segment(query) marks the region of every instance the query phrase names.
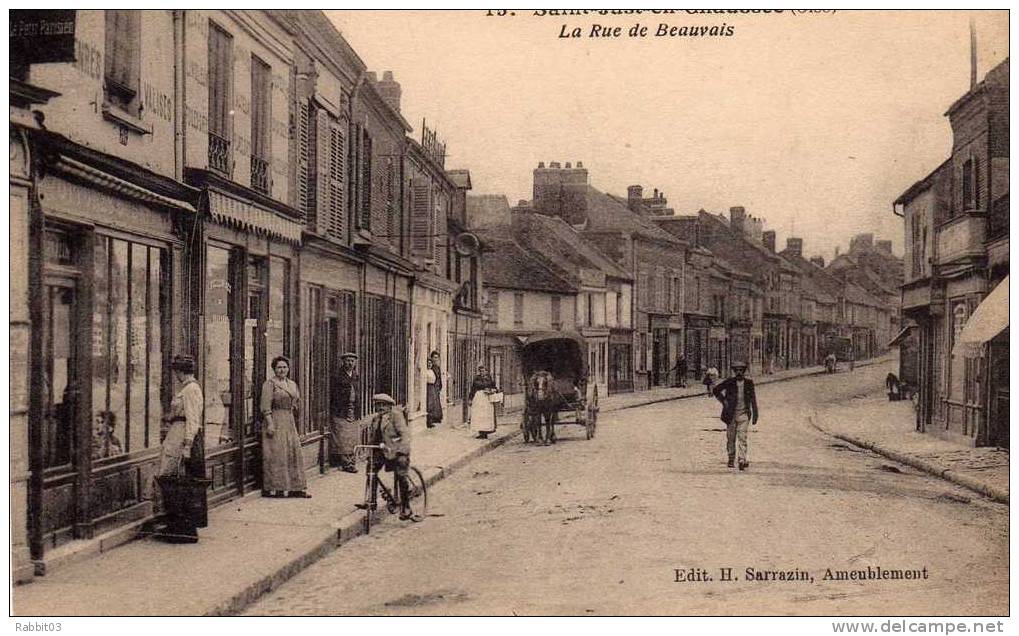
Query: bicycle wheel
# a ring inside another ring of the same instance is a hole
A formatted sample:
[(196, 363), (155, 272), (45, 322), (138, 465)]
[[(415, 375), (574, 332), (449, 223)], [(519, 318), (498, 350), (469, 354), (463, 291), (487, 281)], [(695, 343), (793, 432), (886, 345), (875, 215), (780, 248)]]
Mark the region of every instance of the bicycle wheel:
[(411, 466), (407, 476), (411, 486), (410, 500), (411, 498), (411, 507), (414, 512), (422, 517), (427, 517), (428, 500), (427, 487), (422, 473), (416, 466)]

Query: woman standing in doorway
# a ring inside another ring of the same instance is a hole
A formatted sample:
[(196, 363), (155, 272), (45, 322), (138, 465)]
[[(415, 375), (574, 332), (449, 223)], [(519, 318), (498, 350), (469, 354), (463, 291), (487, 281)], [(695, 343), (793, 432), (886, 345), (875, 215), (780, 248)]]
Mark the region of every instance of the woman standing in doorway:
[(299, 407), (299, 389), (297, 384), (288, 378), (290, 370), (289, 361), (285, 356), (278, 356), (270, 363), (274, 376), (266, 380), (262, 387), (260, 405), (264, 423), (263, 432), (263, 497), (311, 497), (306, 492), (306, 479), (304, 470), (300, 439), (296, 428), (295, 415)]
[(443, 419), (443, 411), (441, 403), (442, 373), (438, 351), (431, 352), (427, 361), (426, 380), (427, 384), (426, 393), (426, 422), (428, 428), (434, 428), (437, 423), (441, 423)]
[(163, 422), (168, 425), (162, 442), (158, 475), (156, 481), (160, 485), (167, 526), (155, 534), (155, 538), (172, 543), (196, 543), (198, 539), (197, 528), (207, 526), (206, 488), (204, 456), (204, 438), (202, 427), (204, 401), (203, 392), (194, 375), (195, 365), (193, 358), (186, 356), (175, 356), (170, 364), (173, 376), (180, 388), (172, 400)]

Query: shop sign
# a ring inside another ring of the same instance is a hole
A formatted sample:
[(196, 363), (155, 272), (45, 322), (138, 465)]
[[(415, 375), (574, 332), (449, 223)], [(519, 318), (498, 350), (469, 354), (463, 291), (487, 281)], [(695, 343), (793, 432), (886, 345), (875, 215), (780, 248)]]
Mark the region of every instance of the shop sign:
[(19, 62), (23, 64), (69, 62), (75, 62), (75, 42), (76, 10), (10, 10), (9, 15), (10, 54), (12, 62)]

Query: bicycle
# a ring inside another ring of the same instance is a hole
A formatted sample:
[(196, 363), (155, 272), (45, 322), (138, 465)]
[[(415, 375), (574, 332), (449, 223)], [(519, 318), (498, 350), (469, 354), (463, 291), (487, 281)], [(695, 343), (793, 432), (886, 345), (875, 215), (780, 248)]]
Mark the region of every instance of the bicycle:
[[(391, 490), (379, 476), (374, 464), (376, 456), (375, 451), (381, 451), (385, 447), (381, 445), (355, 445), (355, 456), (357, 461), (363, 458), (367, 459), (364, 503), (360, 506), (365, 510), (364, 529), (366, 534), (370, 532), (372, 517), (378, 507), (377, 494), (380, 489), (382, 497), (386, 504), (386, 509), (389, 514), (395, 514), (400, 511), (402, 502), (395, 496), (398, 491), (395, 472), (393, 476), (393, 486)], [(422, 518), (427, 516), (427, 508), (428, 504), (427, 487), (423, 474), (416, 466), (410, 465), (407, 476), (411, 489), (409, 496), (411, 500), (419, 499), (417, 514)]]

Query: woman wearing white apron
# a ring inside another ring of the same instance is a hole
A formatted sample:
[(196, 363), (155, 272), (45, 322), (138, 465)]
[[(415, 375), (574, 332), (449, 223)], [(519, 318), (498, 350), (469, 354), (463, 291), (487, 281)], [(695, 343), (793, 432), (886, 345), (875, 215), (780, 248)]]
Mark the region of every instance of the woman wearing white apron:
[(471, 405), (469, 413), (469, 418), (470, 427), (476, 431), (478, 439), (486, 439), (488, 435), (496, 430), (497, 424), (495, 414), (495, 405), (489, 400), (489, 395), (496, 391), (496, 385), (483, 365), (481, 365), (472, 383), (470, 394), (471, 398)]

